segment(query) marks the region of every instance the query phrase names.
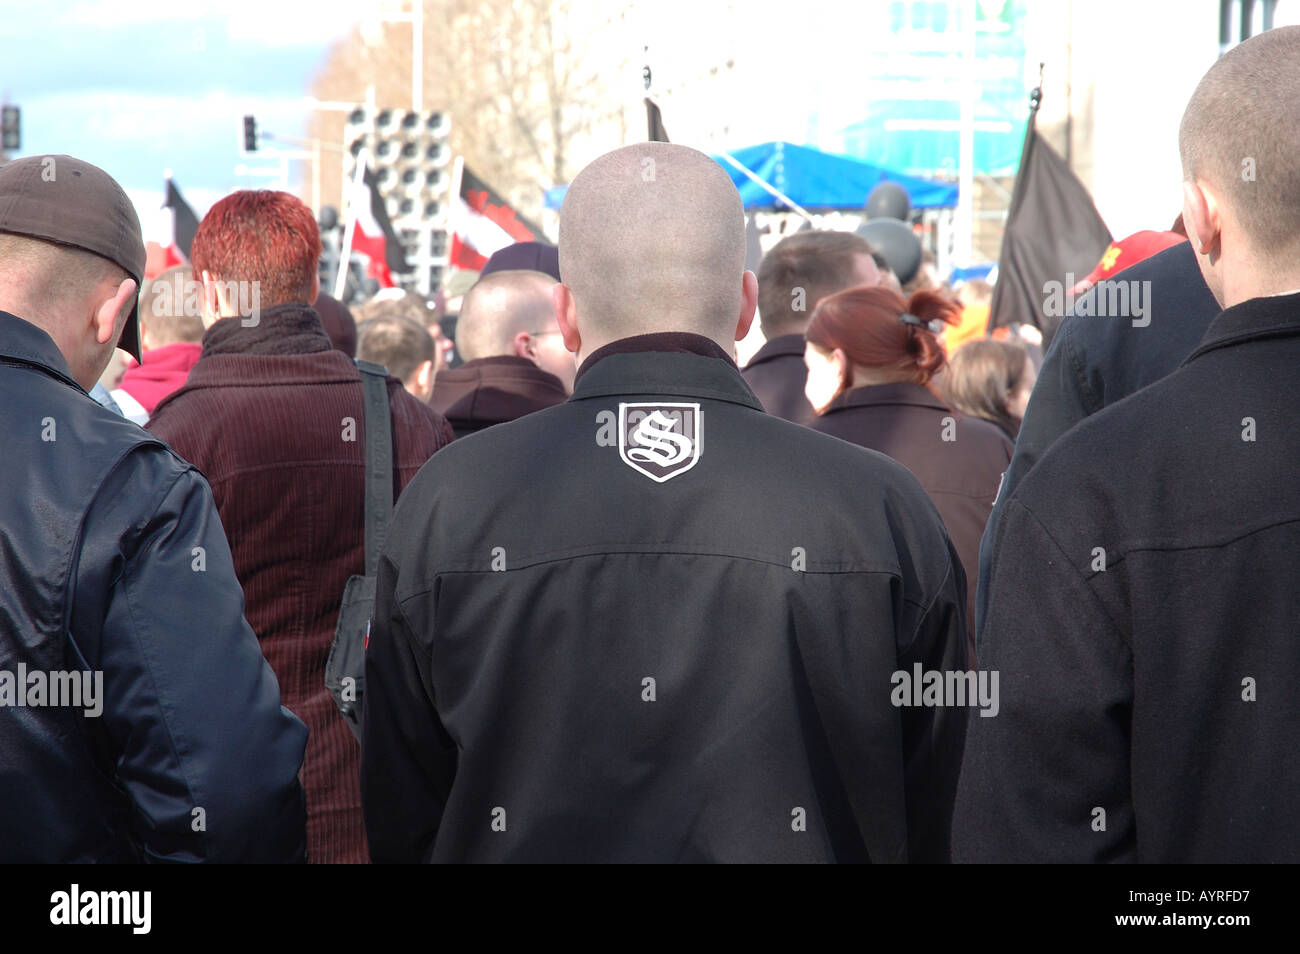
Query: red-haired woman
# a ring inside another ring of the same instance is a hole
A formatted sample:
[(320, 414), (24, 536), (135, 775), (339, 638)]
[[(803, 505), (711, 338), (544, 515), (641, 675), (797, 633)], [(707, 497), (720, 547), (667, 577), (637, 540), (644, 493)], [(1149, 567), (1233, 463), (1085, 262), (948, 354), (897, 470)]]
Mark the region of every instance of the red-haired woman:
[(906, 466), (929, 494), (944, 521), (967, 576), (968, 646), (971, 667), (975, 665), (973, 613), (979, 542), (1012, 451), (1012, 442), (993, 424), (954, 412), (928, 385), (945, 364), (945, 354), (935, 334), (958, 317), (959, 307), (940, 294), (920, 290), (907, 299), (887, 288), (865, 286), (841, 291), (822, 300), (815, 309), (806, 332), (807, 397), (817, 412), (812, 428), (887, 455)]

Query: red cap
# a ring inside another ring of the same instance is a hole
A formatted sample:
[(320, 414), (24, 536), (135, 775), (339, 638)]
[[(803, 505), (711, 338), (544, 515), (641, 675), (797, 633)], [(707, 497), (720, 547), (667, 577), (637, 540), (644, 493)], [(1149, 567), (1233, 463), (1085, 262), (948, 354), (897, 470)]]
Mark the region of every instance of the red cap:
[(1171, 231), (1142, 230), (1110, 244), (1098, 264), (1089, 275), (1076, 284), (1072, 291), (1076, 296), (1102, 280), (1110, 277), (1128, 267), (1184, 241), (1186, 237)]

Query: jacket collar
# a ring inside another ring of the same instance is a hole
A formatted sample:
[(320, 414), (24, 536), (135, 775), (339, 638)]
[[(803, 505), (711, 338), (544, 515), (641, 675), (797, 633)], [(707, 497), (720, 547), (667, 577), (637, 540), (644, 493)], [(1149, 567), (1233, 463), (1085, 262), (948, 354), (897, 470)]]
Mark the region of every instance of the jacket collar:
[(769, 360), (780, 357), (794, 356), (802, 360), (805, 354), (806, 346), (804, 334), (786, 334), (767, 340), (764, 344), (749, 360), (747, 367), (751, 367)]
[(689, 333), (670, 332), (636, 336), (616, 341), (594, 352), (584, 361), (577, 374), (572, 401), (606, 396), (651, 394), (709, 398), (743, 405), (762, 412), (763, 408), (746, 383), (729, 355), (710, 339)]
[(470, 360), (456, 367), (440, 371), (435, 379), (435, 390), (439, 381), (479, 381), (498, 378), (509, 379), (530, 379), (549, 385), (554, 382), (555, 387), (562, 389), (563, 385), (559, 378), (543, 370), (531, 360), (515, 355), (500, 355)]
[(225, 354), (285, 356), (329, 351), (333, 347), (316, 312), (306, 303), (285, 303), (259, 311), (255, 324), (251, 318), (233, 316), (220, 319), (207, 329), (202, 342), (202, 358)]
[(528, 358), (512, 356), (494, 356), (468, 361), (456, 367), (439, 371), (435, 378), (430, 404), (442, 412), (480, 389), (489, 389), (502, 394), (532, 395), (539, 400), (553, 399), (552, 403), (562, 403), (568, 396), (560, 379), (554, 375), (543, 370)]
[(1300, 291), (1290, 294), (1249, 299), (1224, 310), (1212, 320), (1199, 346), (1183, 361), (1184, 366), (1207, 352), (1248, 340), (1261, 338), (1300, 335)]
[(947, 411), (952, 409), (926, 387), (909, 382), (895, 382), (891, 383), (857, 387), (837, 397), (823, 414), (829, 414), (836, 411), (854, 407), (911, 405)]
[(0, 311), (0, 360), (7, 359), (35, 366), (85, 393), (72, 376), (66, 360), (48, 333), (36, 325), (8, 312)]

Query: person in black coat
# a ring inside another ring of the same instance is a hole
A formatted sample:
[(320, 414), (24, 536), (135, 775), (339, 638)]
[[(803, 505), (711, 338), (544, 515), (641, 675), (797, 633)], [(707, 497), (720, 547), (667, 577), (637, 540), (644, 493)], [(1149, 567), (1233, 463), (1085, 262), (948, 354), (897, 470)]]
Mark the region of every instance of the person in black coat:
[(244, 598), (209, 485), (198, 471), (150, 433), (95, 403), (88, 395), (118, 343), (139, 357), (135, 295), (146, 263), (136, 212), (123, 190), (105, 171), (71, 156), (33, 156), (0, 166), (0, 433), (9, 460), (0, 477), (0, 863), (283, 862), (304, 860), (306, 812), (298, 776), (308, 735), (305, 725), (282, 706), (279, 687), (243, 614)]
[[(973, 611), (974, 579), (980, 538), (1012, 450), (1012, 442), (995, 424), (956, 412), (929, 385), (931, 378), (946, 365), (944, 353), (935, 332), (959, 313), (956, 305), (941, 295), (929, 291), (915, 293), (909, 300), (888, 288), (864, 287), (847, 290), (823, 300), (814, 312), (807, 331), (808, 400), (819, 411), (812, 428), (887, 455), (903, 464), (916, 476), (939, 510), (970, 582), (966, 596), (968, 612)], [(974, 669), (976, 658), (972, 633), (968, 639), (968, 663)]]
[(1140, 294), (1142, 315), (1097, 317), (1096, 300), (1106, 287), (1091, 287), (1075, 305), (1082, 314), (1070, 314), (1059, 327), (1044, 359), (1017, 435), (1014, 452), (980, 546), (978, 583), (972, 629), (978, 646), (985, 607), (994, 540), (1006, 499), (1055, 442), (1079, 422), (1173, 372), (1194, 351), (1220, 307), (1204, 281), (1191, 246), (1185, 241), (1119, 272), (1109, 281), (1130, 283)]
[(571, 400), (457, 440), (432, 458), (399, 499), (380, 564), (367, 664), (361, 790), (371, 853), (375, 861), (944, 861), (948, 856), (948, 830), (967, 709), (919, 704), (895, 682), (899, 673), (960, 671), (965, 663), (964, 578), (937, 513), (913, 475), (895, 462), (766, 414), (728, 354), (752, 322), (758, 290), (745, 266), (745, 222), (740, 197), (724, 170), (705, 154), (667, 143), (644, 143), (606, 154), (577, 175), (565, 198), (559, 245), (563, 283), (554, 294), (564, 342), (582, 361)]
[[(1250, 38), (1220, 58), (1198, 85), (1181, 122), (1185, 222), (1205, 283), (1225, 308), (1175, 372), (1092, 416), (1057, 441), (1008, 497), (996, 536), (981, 662), (1002, 672), (999, 717), (972, 720), (954, 826), (954, 856), (975, 861), (1300, 862), (1300, 825), (1293, 798), (1300, 785), (1300, 712), (1291, 678), (1300, 667), (1300, 485), (1295, 472), (1300, 450), (1295, 404), (1300, 385), (1300, 165), (1291, 144), (1300, 122), (1300, 27), (1283, 27)], [(1243, 179), (1243, 154), (1268, 173)]]
[(850, 287), (879, 284), (882, 278), (869, 242), (853, 233), (809, 229), (783, 238), (762, 259), (758, 270), (759, 294), (758, 307), (765, 343), (750, 359), (741, 373), (768, 413), (796, 423), (810, 424), (815, 414), (805, 395), (804, 332), (812, 312), (820, 299)]

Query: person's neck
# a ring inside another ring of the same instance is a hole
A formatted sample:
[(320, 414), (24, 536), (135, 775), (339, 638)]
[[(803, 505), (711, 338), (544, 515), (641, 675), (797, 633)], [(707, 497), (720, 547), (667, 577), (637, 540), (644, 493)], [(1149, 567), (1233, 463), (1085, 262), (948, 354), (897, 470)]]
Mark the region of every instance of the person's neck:
[(1228, 308), (1251, 299), (1282, 296), (1300, 292), (1300, 274), (1290, 263), (1285, 270), (1265, 263), (1239, 262), (1230, 264), (1225, 261), (1222, 276), (1223, 307)]
[(575, 356), (576, 365), (581, 368), (589, 357), (604, 348), (619, 341), (625, 341), (631, 338), (638, 338), (645, 334), (685, 334), (707, 339), (715, 344), (734, 359), (735, 342), (723, 342), (713, 336), (690, 331), (682, 331), (673, 329), (665, 332), (650, 332), (596, 341), (590, 343), (584, 338), (578, 351)]

